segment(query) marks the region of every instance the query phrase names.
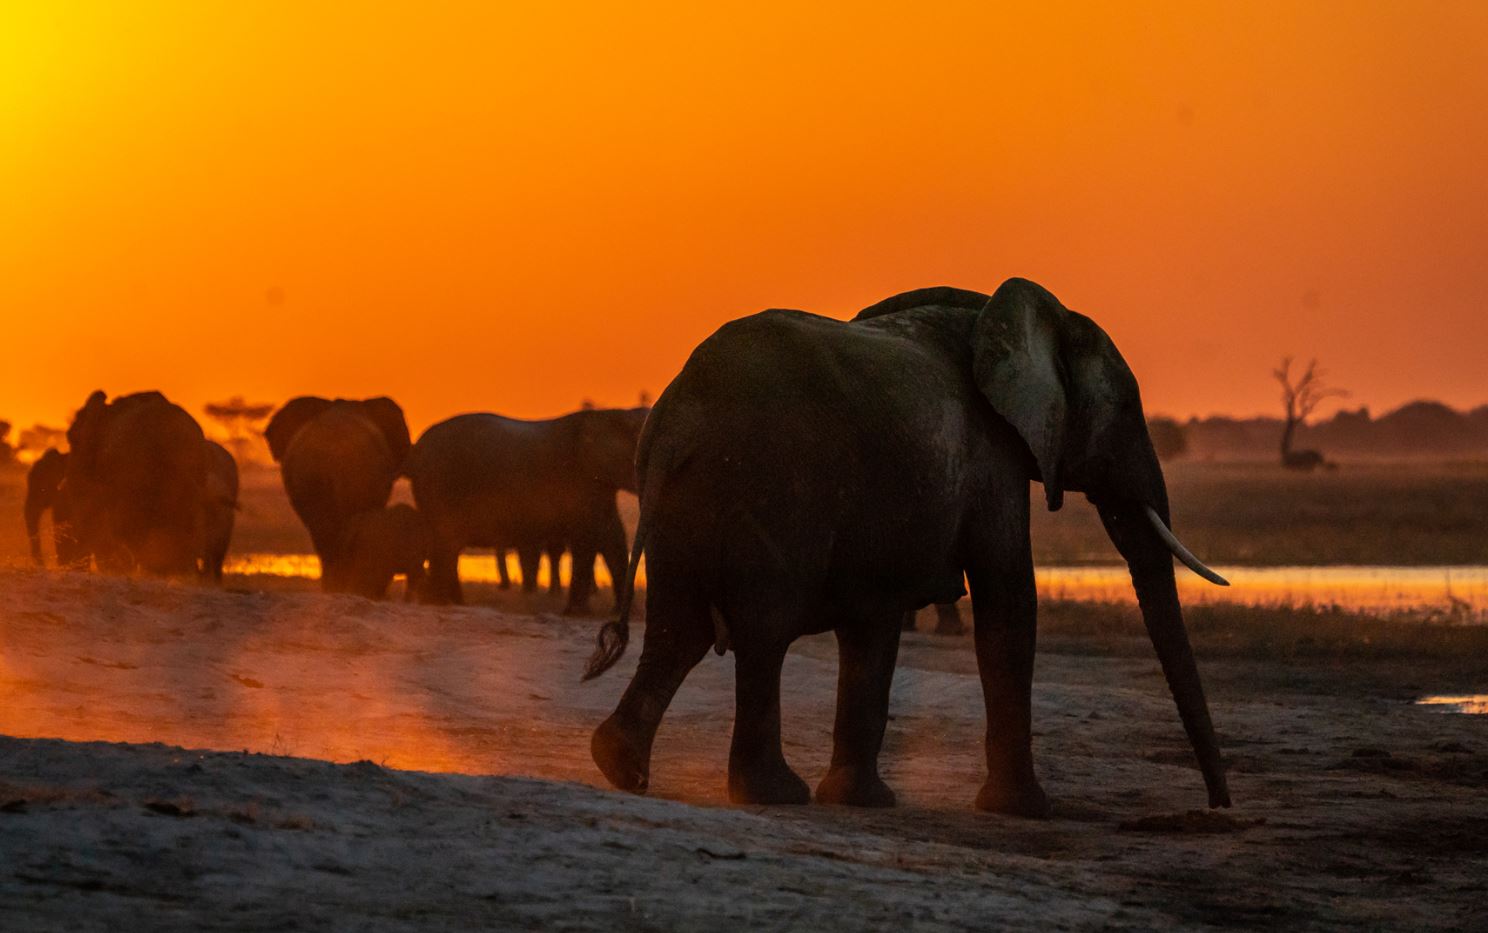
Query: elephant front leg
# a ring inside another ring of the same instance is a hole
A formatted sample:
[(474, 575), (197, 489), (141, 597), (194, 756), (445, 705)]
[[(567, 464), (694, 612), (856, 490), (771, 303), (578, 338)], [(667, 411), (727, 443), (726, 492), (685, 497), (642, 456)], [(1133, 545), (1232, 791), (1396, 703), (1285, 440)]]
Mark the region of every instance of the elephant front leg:
[(628, 574), (628, 563), (629, 551), (626, 534), (617, 510), (613, 510), (600, 529), (598, 550), (605, 562), (606, 568), (611, 580), (614, 605), (617, 612), (624, 596), (625, 588), (629, 585)]
[(896, 612), (879, 618), (862, 620), (857, 628), (838, 628), (839, 682), (830, 771), (817, 787), (816, 798), (820, 803), (875, 807), (894, 806), (896, 796), (878, 774), (878, 759), (887, 722), (889, 700), (902, 620)]
[(970, 572), (977, 662), (983, 686), (987, 720), (986, 735), (987, 779), (976, 799), (977, 809), (1019, 816), (1047, 817), (1050, 806), (1034, 772), (1031, 749), (1031, 688), (1035, 654), (1037, 601), (1031, 559), (1022, 555), (1010, 566)]
[(729, 759), (728, 787), (730, 800), (737, 804), (805, 804), (810, 802), (810, 789), (785, 761), (781, 741), (780, 680), (786, 645), (752, 645), (735, 648), (736, 666), (736, 713)]
[(517, 549), (522, 578), (522, 592), (530, 594), (538, 591), (538, 579), (542, 553), (541, 546), (522, 546)]
[(575, 544), (570, 551), (571, 561), (569, 595), (564, 611), (564, 615), (583, 615), (588, 614), (595, 587), (595, 574), (594, 570), (596, 553), (589, 545)]
[(429, 603), (452, 603), (458, 605), (463, 603), (463, 595), (458, 573), (458, 566), (460, 547), (447, 543), (438, 543), (430, 555), (428, 577), (421, 589), (420, 595), (423, 601)]
[(549, 596), (556, 596), (562, 593), (561, 560), (566, 547), (561, 544), (549, 544), (544, 548), (549, 568), (550, 578), (548, 588)]

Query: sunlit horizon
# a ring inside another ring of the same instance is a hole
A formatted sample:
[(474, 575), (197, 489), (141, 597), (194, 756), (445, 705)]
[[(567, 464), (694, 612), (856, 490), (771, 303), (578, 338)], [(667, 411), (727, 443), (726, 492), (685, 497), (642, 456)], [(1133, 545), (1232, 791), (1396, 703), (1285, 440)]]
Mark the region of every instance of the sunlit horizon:
[(1480, 64), (1488, 7), (1339, 3), (1211, 8), (1009, 10), (957, 4), (899, 14), (785, 6), (642, 12), (629, 7), (457, 8), (356, 18), (284, 3), (229, 9), (159, 3), (79, 10), (17, 5), (1, 14), (0, 307), (6, 308), (10, 365), (0, 372), (0, 418), (60, 425), (95, 387), (116, 394), (157, 387), (192, 410), (234, 394), (272, 403), (300, 394), (395, 397), (415, 430), (462, 410), (536, 417), (658, 394), (699, 340), (730, 318), (777, 305), (842, 317), (895, 291), (941, 283), (988, 290), (1012, 274), (1033, 278), (1106, 327), (1131, 363), (1154, 415), (1269, 414), (1277, 408), (1270, 369), (1283, 354), (1320, 358), (1337, 383), (1377, 413), (1423, 397), (1465, 408), (1488, 402), (1479, 349), (1488, 339), (1488, 271), (1476, 256), (1488, 236), (1488, 73)]

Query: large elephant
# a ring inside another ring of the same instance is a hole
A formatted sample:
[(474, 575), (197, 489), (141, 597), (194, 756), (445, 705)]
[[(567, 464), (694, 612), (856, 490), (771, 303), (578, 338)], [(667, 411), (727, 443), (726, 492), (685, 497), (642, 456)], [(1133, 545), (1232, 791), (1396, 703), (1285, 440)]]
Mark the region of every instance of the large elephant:
[[(40, 518), (49, 509), (52, 514), (54, 545), (58, 566), (87, 569), (93, 555), (79, 539), (72, 526), (70, 491), (64, 480), (69, 455), (50, 448), (32, 466), (28, 474), (24, 513), (33, 561), (39, 566), (46, 566), (40, 540)], [(235, 522), (239, 484), (237, 465), (231, 454), (218, 443), (206, 440), (207, 465), (199, 572), (203, 578), (221, 583), (223, 566)]]
[(290, 400), (273, 415), (264, 432), (273, 458), (280, 464), (282, 479), (293, 508), (309, 532), (322, 568), (321, 587), (334, 592), (337, 588), (338, 550), (350, 518), (357, 513), (383, 509), (410, 451), (410, 436), (402, 409), (389, 398), (381, 397), (364, 400), (328, 399), (306, 396)]
[(159, 574), (191, 574), (197, 572), (202, 543), (208, 458), (205, 438), (193, 416), (158, 392), (143, 392), (108, 401), (104, 392), (93, 392), (67, 431), (69, 450), (63, 482), (79, 546), (94, 557), (100, 570), (116, 572), (142, 571)]
[(340, 546), (339, 589), (371, 599), (383, 599), (394, 576), (403, 575), (406, 582), (405, 601), (412, 601), (422, 589), (431, 540), (428, 524), (416, 509), (403, 502), (385, 508), (359, 513), (349, 520)]
[(434, 532), (426, 598), (436, 601), (462, 602), (457, 566), (460, 551), (468, 547), (516, 548), (522, 563), (524, 583), (534, 586), (542, 550), (566, 545), (573, 555), (567, 613), (586, 612), (594, 589), (594, 561), (602, 554), (615, 579), (618, 600), (626, 557), (626, 539), (616, 503), (616, 491), (636, 489), (634, 462), (637, 440), (649, 408), (582, 410), (552, 420), (524, 421), (484, 413), (460, 415), (430, 427), (415, 444), (408, 468), (415, 500)]
[(238, 507), (239, 473), (236, 461), (228, 450), (210, 439), (206, 443), (208, 466), (203, 531), (203, 547), (200, 572), (204, 578), (218, 583), (222, 581), (224, 560), (229, 549)]
[(72, 525), (72, 511), (67, 488), (64, 483), (67, 467), (68, 455), (50, 448), (32, 464), (27, 476), (27, 489), (24, 505), (24, 516), (32, 559), (37, 566), (46, 566), (41, 544), (40, 520), (47, 511), (51, 512), (54, 549), (58, 565), (62, 567), (85, 568), (92, 557), (78, 540)]
[[(841, 659), (831, 767), (815, 791), (819, 802), (889, 806), (895, 799), (877, 770), (903, 613), (930, 603), (953, 601), (970, 584), (978, 664), (985, 697), (987, 779), (976, 798), (979, 809), (1037, 817), (1048, 810), (1031, 755), (1030, 699), (1037, 603), (1029, 534), (1029, 482), (1041, 479), (1048, 507), (1058, 509), (1066, 492), (1085, 493), (1129, 567), (1146, 625), (1200, 766), (1211, 807), (1230, 804), (1220, 753), (1181, 613), (1171, 556), (1222, 583), (1172, 536), (1163, 474), (1148, 436), (1136, 380), (1107, 334), (1034, 283), (1013, 278), (990, 296), (946, 288), (898, 295), (847, 322), (776, 309), (729, 323), (698, 347), (657, 403), (639, 445), (641, 515), (627, 576), (645, 553), (648, 570), (647, 622), (641, 659), (617, 707), (592, 736), (593, 758), (613, 785), (644, 792), (655, 730), (677, 687), (710, 647), (736, 653), (736, 712), (728, 770), (729, 797), (743, 803), (806, 803), (811, 793), (782, 757), (779, 676), (788, 645), (800, 635), (834, 630)], [(586, 678), (615, 663), (628, 640), (628, 605), (602, 630)]]

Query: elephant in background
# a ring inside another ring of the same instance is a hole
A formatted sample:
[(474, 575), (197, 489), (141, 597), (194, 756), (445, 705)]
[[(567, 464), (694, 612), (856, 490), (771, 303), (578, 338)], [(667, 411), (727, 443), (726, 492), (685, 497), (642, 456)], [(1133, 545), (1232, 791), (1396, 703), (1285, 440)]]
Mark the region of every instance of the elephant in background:
[(203, 547), (200, 569), (202, 577), (217, 583), (222, 581), (222, 568), (229, 549), (238, 507), (239, 473), (235, 460), (229, 451), (220, 444), (209, 440), (206, 444), (208, 467), (203, 533)]
[[(49, 508), (52, 513), (54, 544), (58, 567), (87, 569), (93, 556), (73, 532), (69, 488), (64, 481), (69, 455), (50, 448), (32, 466), (28, 473), (25, 518), (33, 561), (38, 566), (46, 566), (40, 540), (40, 518)], [(238, 468), (231, 454), (218, 443), (206, 440), (207, 468), (199, 572), (204, 579), (221, 583), (223, 566), (235, 522), (239, 485)]]
[(202, 547), (208, 458), (205, 438), (193, 416), (158, 392), (142, 392), (109, 401), (102, 391), (93, 392), (67, 431), (69, 450), (63, 482), (79, 546), (94, 557), (100, 570), (115, 572), (141, 571), (164, 575), (196, 574)]
[(410, 436), (402, 409), (392, 399), (381, 397), (363, 400), (334, 399), (305, 396), (290, 400), (273, 415), (264, 432), (273, 458), (280, 464), (283, 483), (294, 510), (308, 530), (322, 567), (322, 588), (334, 592), (338, 578), (339, 549), (352, 515), (384, 508), (410, 451)]
[[(643, 551), (648, 563), (647, 625), (639, 664), (616, 709), (592, 735), (592, 756), (612, 785), (644, 793), (655, 731), (677, 688), (710, 648), (736, 655), (736, 713), (728, 764), (729, 797), (737, 803), (806, 804), (812, 793), (782, 756), (779, 681), (786, 649), (800, 635), (835, 631), (840, 667), (832, 756), (815, 796), (826, 803), (887, 807), (896, 799), (877, 771), (903, 614), (927, 604), (955, 601), (970, 583), (976, 653), (986, 707), (986, 780), (976, 798), (978, 809), (1029, 816), (1048, 813), (1031, 753), (1031, 695), (1037, 603), (1030, 539), (1030, 482), (1040, 480), (1049, 509), (1059, 509), (1066, 491), (1085, 493), (1129, 567), (1143, 617), (1206, 783), (1210, 807), (1231, 804), (1222, 760), (1178, 601), (1172, 557), (1221, 584), (1171, 533), (1164, 477), (1147, 431), (1136, 379), (1105, 332), (1034, 283), (1012, 278), (991, 296), (957, 289), (931, 289), (896, 296), (844, 322), (796, 311), (772, 310), (728, 323), (699, 346), (657, 402), (638, 447), (641, 515), (626, 575), (632, 580)], [(585, 679), (611, 667), (628, 643), (629, 595), (617, 619), (603, 627)]]
[(373, 599), (383, 599), (394, 576), (403, 575), (406, 581), (405, 601), (412, 601), (423, 587), (426, 561), (430, 552), (431, 536), (428, 524), (414, 507), (400, 503), (381, 509), (358, 513), (348, 520), (339, 549), (340, 553), (335, 589)]
[[(935, 604), (936, 616), (936, 625), (933, 631), (935, 635), (956, 636), (964, 634), (965, 630), (959, 611), (955, 602), (940, 602)], [(917, 630), (917, 610), (908, 610), (902, 618), (902, 631), (911, 632)]]
[(27, 475), (27, 489), (24, 504), (24, 516), (32, 559), (38, 567), (46, 566), (41, 544), (40, 523), (43, 514), (50, 510), (52, 523), (54, 548), (57, 562), (60, 567), (87, 568), (92, 555), (81, 545), (72, 526), (72, 509), (64, 482), (67, 468), (68, 455), (54, 449), (49, 449), (33, 463)]
[(637, 439), (649, 408), (582, 410), (552, 420), (525, 421), (484, 413), (460, 415), (428, 428), (415, 445), (407, 466), (415, 500), (434, 534), (426, 599), (438, 602), (463, 602), (457, 569), (459, 553), (467, 547), (517, 548), (526, 587), (535, 587), (540, 556), (544, 548), (567, 546), (571, 550), (573, 571), (565, 614), (586, 613), (594, 590), (595, 555), (603, 555), (614, 576), (619, 599), (627, 542), (616, 502), (616, 491), (636, 489), (634, 462)]

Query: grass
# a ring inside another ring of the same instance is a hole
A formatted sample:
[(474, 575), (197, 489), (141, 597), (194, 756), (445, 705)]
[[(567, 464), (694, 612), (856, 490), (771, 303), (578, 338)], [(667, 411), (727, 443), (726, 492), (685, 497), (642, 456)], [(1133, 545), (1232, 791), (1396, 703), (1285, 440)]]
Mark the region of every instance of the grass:
[[(1363, 613), (1335, 607), (1285, 606), (1251, 606), (1227, 603), (1215, 603), (1185, 607), (1185, 622), (1196, 653), (1205, 658), (1226, 657), (1282, 661), (1432, 660), (1482, 671), (1482, 659), (1488, 656), (1488, 626), (1457, 624), (1451, 616), (1430, 610), (1414, 610), (1392, 613)], [(1040, 606), (1039, 634), (1041, 649), (1070, 654), (1151, 654), (1151, 649), (1137, 607), (1109, 603), (1044, 600)]]
[[(1488, 463), (1438, 464), (1406, 463), (1346, 464), (1336, 472), (1294, 473), (1269, 464), (1179, 462), (1166, 466), (1175, 529), (1190, 548), (1208, 563), (1263, 566), (1366, 564), (1402, 565), (1481, 564), (1488, 560)], [(1119, 559), (1084, 497), (1071, 496), (1061, 513), (1050, 514), (1036, 498), (1033, 525), (1035, 557), (1040, 564), (1110, 563)]]

